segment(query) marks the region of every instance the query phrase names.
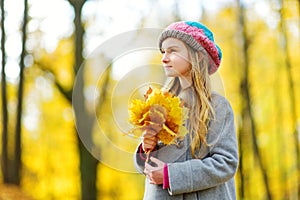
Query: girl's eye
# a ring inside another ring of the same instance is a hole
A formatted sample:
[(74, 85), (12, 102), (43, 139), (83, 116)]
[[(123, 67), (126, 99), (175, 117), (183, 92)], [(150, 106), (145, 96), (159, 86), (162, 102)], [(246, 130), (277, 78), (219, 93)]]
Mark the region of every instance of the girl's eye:
[(160, 49), (161, 54), (163, 54), (167, 52), (168, 53), (173, 53), (177, 51), (174, 49), (168, 49), (166, 50)]
[(174, 49), (170, 49), (169, 52), (171, 53), (176, 52)]

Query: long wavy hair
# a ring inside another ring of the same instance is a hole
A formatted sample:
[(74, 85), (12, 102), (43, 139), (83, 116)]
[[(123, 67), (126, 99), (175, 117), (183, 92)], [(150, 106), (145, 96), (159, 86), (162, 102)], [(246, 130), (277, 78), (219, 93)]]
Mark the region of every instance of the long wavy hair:
[(214, 118), (215, 114), (211, 101), (211, 87), (209, 73), (208, 74), (210, 62), (210, 57), (205, 50), (201, 51), (196, 51), (189, 46), (185, 45), (188, 50), (189, 54), (189, 60), (192, 66), (191, 71), (192, 86), (186, 90), (182, 91), (178, 77), (172, 77), (168, 82), (166, 86), (170, 92), (177, 95), (180, 93), (184, 93), (185, 94), (181, 97), (189, 109), (189, 119), (187, 123), (187, 127), (189, 131), (191, 140), (191, 144), (190, 145), (193, 158), (199, 158), (198, 154), (200, 151), (201, 145), (207, 145), (206, 138), (208, 132), (208, 128), (210, 120)]

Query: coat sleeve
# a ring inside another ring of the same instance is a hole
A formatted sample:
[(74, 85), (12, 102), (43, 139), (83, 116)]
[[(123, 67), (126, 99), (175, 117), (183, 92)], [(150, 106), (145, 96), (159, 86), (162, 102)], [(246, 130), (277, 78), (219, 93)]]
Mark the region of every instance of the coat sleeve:
[(169, 191), (171, 195), (194, 192), (203, 190), (217, 186), (228, 181), (234, 177), (238, 164), (238, 151), (233, 112), (231, 107), (227, 100), (221, 100), (216, 107), (216, 120), (212, 123), (208, 134), (214, 135), (214, 141), (209, 148), (209, 155), (202, 159), (194, 159), (176, 163), (168, 163), (169, 182), (170, 186)]
[(140, 144), (137, 148), (136, 150), (133, 158), (135, 167), (136, 169), (139, 173), (143, 173), (144, 169), (145, 162), (146, 160), (146, 156), (145, 152), (143, 152), (142, 148), (142, 144)]
[[(147, 158), (147, 154), (143, 151), (142, 144), (140, 144), (136, 149), (135, 153), (133, 158), (134, 164), (135, 167), (138, 172), (143, 174), (145, 163)], [(152, 152), (150, 152), (149, 157), (153, 157), (152, 156), (156, 157), (158, 148), (158, 146), (156, 146), (155, 150)], [(152, 163), (150, 162), (149, 162), (150, 164)]]

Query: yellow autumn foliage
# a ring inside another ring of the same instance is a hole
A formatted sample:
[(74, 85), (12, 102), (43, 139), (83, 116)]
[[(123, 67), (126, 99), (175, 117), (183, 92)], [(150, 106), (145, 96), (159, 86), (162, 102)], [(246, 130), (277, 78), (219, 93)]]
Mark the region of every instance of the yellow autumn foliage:
[(188, 132), (184, 125), (187, 117), (188, 110), (183, 105), (179, 97), (175, 96), (168, 92), (164, 92), (156, 88), (154, 89), (150, 88), (145, 95), (145, 100), (134, 99), (129, 106), (129, 121), (134, 127), (130, 132), (137, 136), (141, 136), (142, 132), (147, 129), (151, 129), (158, 132), (157, 136), (159, 140), (165, 144), (169, 144), (174, 143), (176, 138), (181, 138)]

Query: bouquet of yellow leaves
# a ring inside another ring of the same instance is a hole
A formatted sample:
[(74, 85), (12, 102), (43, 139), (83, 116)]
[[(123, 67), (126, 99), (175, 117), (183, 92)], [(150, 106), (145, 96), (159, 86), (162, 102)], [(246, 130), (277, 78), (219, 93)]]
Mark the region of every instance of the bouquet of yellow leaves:
[(157, 136), (159, 140), (165, 144), (171, 144), (176, 142), (176, 139), (182, 139), (185, 135), (187, 133), (187, 129), (184, 125), (187, 118), (188, 109), (184, 107), (179, 97), (175, 96), (168, 92), (164, 92), (156, 88), (154, 90), (150, 87), (144, 96), (145, 100), (135, 99), (130, 103), (129, 108), (129, 115), (130, 117), (129, 122), (135, 127), (131, 129), (130, 133), (138, 137), (142, 135), (143, 131), (147, 129), (151, 129), (157, 132)]

